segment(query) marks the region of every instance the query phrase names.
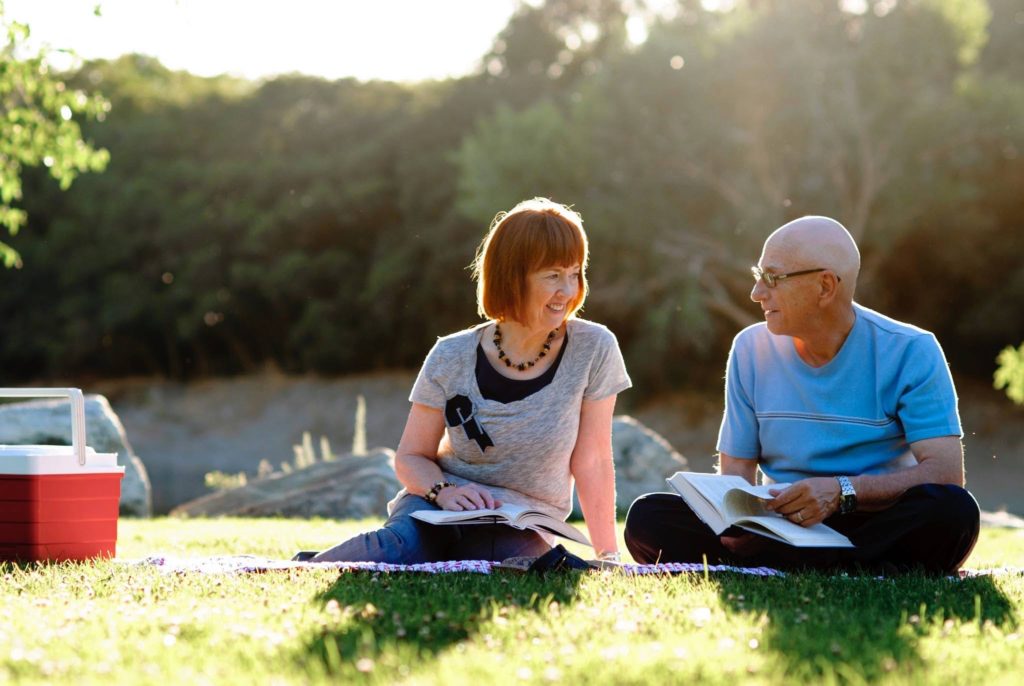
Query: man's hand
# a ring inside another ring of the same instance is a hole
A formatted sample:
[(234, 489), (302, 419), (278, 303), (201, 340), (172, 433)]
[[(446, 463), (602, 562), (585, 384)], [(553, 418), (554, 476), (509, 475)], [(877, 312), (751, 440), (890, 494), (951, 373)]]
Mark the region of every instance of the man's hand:
[(770, 510), (775, 511), (797, 524), (807, 527), (820, 523), (838, 510), (841, 492), (838, 481), (832, 477), (816, 477), (798, 481), (786, 489), (780, 490), (773, 489), (769, 491), (776, 497), (765, 505)]
[(441, 489), (438, 494), (435, 503), (445, 510), (460, 511), (484, 509), (494, 509), (501, 506), (501, 502), (495, 499), (487, 489), (474, 484), (468, 484), (461, 486), (452, 486)]

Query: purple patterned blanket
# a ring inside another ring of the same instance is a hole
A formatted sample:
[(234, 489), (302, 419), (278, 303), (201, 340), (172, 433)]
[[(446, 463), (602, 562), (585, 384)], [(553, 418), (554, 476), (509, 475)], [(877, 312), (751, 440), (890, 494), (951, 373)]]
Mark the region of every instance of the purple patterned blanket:
[[(405, 573), (410, 572), (431, 574), (461, 572), (489, 574), (499, 568), (496, 563), (480, 560), (462, 560), (404, 565), (369, 562), (301, 562), (242, 555), (199, 557), (181, 557), (165, 555), (153, 555), (140, 559), (118, 561), (127, 565), (153, 565), (166, 572), (181, 573), (247, 573), (289, 570), (337, 570), (343, 572)], [(625, 564), (616, 565), (615, 572), (636, 575), (680, 574), (687, 573), (704, 574), (705, 566), (697, 563)], [(767, 567), (740, 567), (724, 565), (708, 565), (707, 573), (736, 573), (757, 576), (785, 576), (785, 572)], [(1024, 575), (1024, 567), (1004, 567), (1004, 568), (960, 570), (958, 578), (981, 576)]]

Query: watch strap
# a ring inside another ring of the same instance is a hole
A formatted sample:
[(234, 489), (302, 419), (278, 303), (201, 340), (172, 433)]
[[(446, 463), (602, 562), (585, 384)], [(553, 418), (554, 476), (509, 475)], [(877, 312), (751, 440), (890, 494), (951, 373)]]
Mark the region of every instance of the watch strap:
[(853, 512), (856, 508), (857, 503), (856, 492), (850, 480), (847, 476), (837, 476), (836, 478), (840, 487), (840, 491), (839, 510), (840, 514), (845, 514)]

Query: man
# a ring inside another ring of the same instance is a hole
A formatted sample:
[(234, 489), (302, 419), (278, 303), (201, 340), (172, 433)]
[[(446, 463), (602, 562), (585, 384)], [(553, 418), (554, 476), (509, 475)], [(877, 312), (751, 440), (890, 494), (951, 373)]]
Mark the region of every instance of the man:
[(766, 506), (805, 528), (822, 522), (850, 537), (855, 549), (797, 548), (733, 528), (718, 538), (674, 493), (647, 494), (634, 502), (626, 519), (625, 541), (637, 562), (701, 562), (789, 568), (849, 569), (858, 567), (881, 573), (917, 569), (938, 575), (956, 571), (971, 552), (979, 531), (979, 508), (964, 487), (962, 436), (952, 379), (940, 347), (931, 333), (888, 318), (853, 302), (861, 260), (855, 242), (843, 226), (830, 218), (812, 216), (798, 219), (779, 228), (765, 241), (750, 298), (761, 306), (766, 321), (744, 329), (735, 338), (727, 366), (724, 416), (719, 436), (720, 473), (740, 475), (753, 484), (759, 467), (768, 482), (788, 483)]

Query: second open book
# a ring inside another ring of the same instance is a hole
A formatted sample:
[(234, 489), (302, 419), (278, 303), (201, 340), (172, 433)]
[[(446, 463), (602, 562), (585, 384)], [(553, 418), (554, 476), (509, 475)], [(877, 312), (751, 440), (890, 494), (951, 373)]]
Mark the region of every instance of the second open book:
[(804, 527), (794, 523), (779, 514), (765, 508), (765, 502), (772, 499), (769, 489), (784, 489), (790, 484), (752, 485), (740, 476), (685, 472), (678, 472), (666, 480), (677, 491), (691, 508), (716, 534), (720, 534), (731, 526), (736, 526), (766, 537), (799, 547), (855, 547), (846, 536), (823, 524)]
[(510, 503), (503, 503), (500, 508), (459, 511), (441, 510), (421, 510), (411, 513), (411, 517), (436, 525), (503, 524), (519, 529), (529, 529), (556, 535), (590, 546), (590, 542), (581, 532), (565, 522), (554, 518), (542, 512)]

